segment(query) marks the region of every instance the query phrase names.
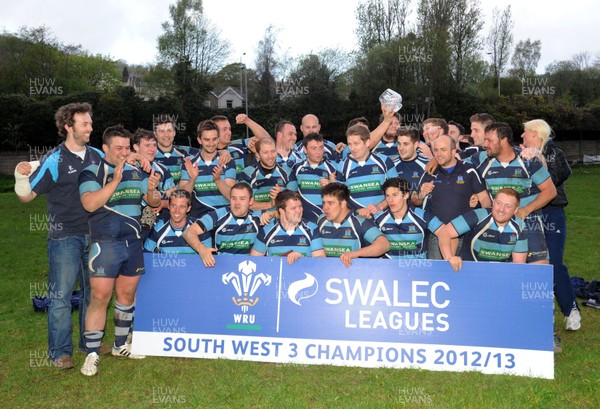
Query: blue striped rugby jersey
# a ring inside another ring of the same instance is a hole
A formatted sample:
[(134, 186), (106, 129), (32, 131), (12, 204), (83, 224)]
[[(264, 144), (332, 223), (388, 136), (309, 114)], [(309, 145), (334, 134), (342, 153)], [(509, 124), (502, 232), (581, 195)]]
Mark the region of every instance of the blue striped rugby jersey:
[(254, 201), (259, 203), (266, 202), (270, 202), (269, 191), (278, 184), (283, 189), (296, 190), (295, 186), (290, 180), (288, 172), (281, 166), (277, 164), (273, 169), (266, 169), (259, 163), (245, 168), (237, 177), (238, 181), (247, 183), (252, 187)]
[(181, 177), (181, 171), (185, 157), (197, 154), (198, 150), (194, 148), (174, 145), (170, 152), (164, 152), (158, 149), (154, 160), (168, 169), (176, 185), (178, 184)]
[[(160, 180), (157, 189), (161, 194), (161, 199), (164, 200), (168, 199), (168, 198), (165, 192), (175, 187), (175, 183), (173, 178), (169, 170), (163, 165), (155, 161), (152, 161), (151, 164), (152, 169), (158, 174), (160, 175)], [(149, 177), (151, 173), (146, 172), (142, 169), (139, 170), (147, 177)], [(147, 204), (143, 199), (142, 206), (146, 208)]]
[(461, 215), (452, 220), (451, 223), (459, 235), (466, 234), (463, 240), (461, 257), (465, 260), (472, 261), (494, 261), (503, 262), (510, 261), (512, 252), (521, 253), (526, 253), (528, 250), (528, 243), (526, 235), (523, 231), (524, 227), (524, 221), (514, 216), (503, 229), (495, 223), (490, 208), (481, 208), (472, 210)]
[(267, 256), (280, 256), (292, 251), (300, 253), (306, 257), (310, 257), (313, 251), (323, 250), (323, 244), (317, 232), (314, 223), (302, 221), (300, 223), (293, 232), (286, 232), (281, 224), (279, 220), (272, 220), (269, 224), (260, 229), (259, 233), (253, 247), (257, 251)]
[(185, 229), (194, 223), (194, 219), (189, 216), (187, 216), (185, 225), (181, 228), (176, 228), (170, 223), (170, 219), (161, 219), (156, 222), (144, 244), (144, 251), (148, 252), (165, 253), (190, 254), (196, 254), (193, 248), (189, 246), (183, 237), (183, 233)]
[(293, 166), (290, 176), (290, 181), (296, 184), (297, 190), (300, 194), (303, 208), (303, 218), (311, 222), (316, 223), (318, 219), (322, 214), (322, 200), (320, 179), (329, 179), (330, 175), (336, 172), (336, 166), (326, 160), (317, 165), (310, 165), (307, 159)]
[(410, 188), (411, 192), (414, 191), (418, 191), (420, 179), (425, 171), (425, 167), (429, 161), (429, 159), (417, 155), (414, 160), (406, 161), (399, 159), (394, 163), (394, 165), (398, 174), (398, 177), (403, 178), (409, 183)]
[[(171, 172), (171, 175), (176, 185), (179, 184), (179, 180), (181, 179), (181, 169), (183, 166), (183, 161), (186, 157), (190, 156), (189, 150), (183, 149), (186, 147), (176, 146), (174, 145), (172, 149), (168, 152), (164, 152), (159, 149), (154, 157), (154, 161), (161, 164)], [(195, 154), (199, 150), (192, 148)]]
[(248, 254), (253, 245), (260, 230), (260, 218), (251, 212), (244, 218), (238, 218), (234, 216), (229, 207), (217, 209), (206, 214), (195, 222), (206, 232), (210, 232), (212, 239), (212, 247), (216, 247), (220, 254)]
[(354, 251), (372, 244), (378, 237), (383, 235), (374, 222), (363, 217), (351, 211), (341, 223), (337, 224), (329, 221), (322, 215), (317, 224), (318, 232), (321, 238), (327, 257), (339, 257), (344, 253), (348, 251)]
[(227, 148), (232, 156), (232, 158), (235, 162), (236, 166), (236, 172), (238, 175), (242, 172), (244, 168), (250, 165), (253, 165), (258, 162), (255, 156), (255, 154), (248, 149), (248, 144), (251, 138), (244, 138), (231, 141)]
[[(342, 151), (342, 153), (338, 154), (339, 159), (338, 162), (340, 162), (347, 158), (350, 154), (350, 147), (349, 149), (347, 145)], [(427, 161), (430, 160), (426, 158), (423, 154), (421, 150), (421, 148), (417, 148), (417, 153), (419, 158), (423, 160)], [(400, 158), (400, 154), (398, 151), (398, 141), (397, 139), (395, 143), (396, 147), (396, 155), (399, 159)], [(386, 143), (381, 140), (378, 143), (379, 146), (379, 143)], [(396, 161), (392, 160), (392, 163)], [(394, 156), (393, 153), (392, 156)]]
[(362, 165), (350, 156), (340, 163), (336, 174), (336, 178), (347, 185), (350, 191), (350, 207), (354, 210), (366, 207), (370, 204), (378, 204), (384, 200), (384, 196), (381, 187), (387, 178), (397, 177), (397, 172), (391, 160), (375, 154), (370, 153)]
[(372, 152), (380, 155), (384, 157), (387, 157), (394, 162), (398, 161), (400, 158), (398, 150), (398, 143), (396, 138), (393, 142), (385, 142), (382, 138), (372, 150)]
[(466, 159), (465, 162), (472, 163), (483, 180), (492, 199), (494, 198), (499, 190), (503, 188), (513, 188), (520, 194), (520, 207), (524, 207), (533, 201), (540, 193), (538, 186), (550, 178), (549, 172), (539, 159), (535, 158), (529, 161), (522, 159), (516, 152), (514, 159), (506, 164), (502, 164), (495, 158), (488, 157), (486, 151), (483, 151)]
[[(147, 193), (148, 180), (142, 171), (132, 166), (125, 164), (121, 181), (105, 205), (90, 213), (88, 219), (91, 237), (92, 241), (103, 240), (127, 240), (140, 239), (141, 226), (140, 221), (142, 196)], [(101, 163), (91, 165), (84, 169), (79, 178), (79, 191), (81, 196), (87, 192), (96, 192), (113, 180), (114, 166), (102, 159)]]
[(401, 259), (416, 258), (423, 259), (427, 258), (427, 247), (429, 232), (433, 233), (440, 228), (443, 224), (440, 220), (431, 213), (419, 208), (409, 208), (404, 216), (401, 220), (394, 219), (389, 209), (375, 214), (375, 222), (381, 231), (387, 238), (390, 244), (390, 250), (386, 253), (386, 257), (393, 259)]
[(288, 157), (284, 158), (278, 151), (277, 156), (276, 163), (279, 165), (289, 174), (294, 165), (299, 162), (303, 160), (301, 156), (293, 148), (289, 153)]
[(238, 146), (228, 145), (226, 149), (231, 155), (232, 160), (234, 163), (237, 174), (241, 173), (245, 166), (245, 157), (246, 153), (244, 149)]
[[(336, 144), (328, 139), (324, 139), (324, 159), (328, 161), (336, 164), (339, 162), (340, 156), (336, 150)], [(306, 160), (307, 158), (304, 148), (303, 139), (295, 143), (294, 149), (296, 153), (302, 160)]]
[[(214, 168), (218, 165), (219, 153), (216, 154), (212, 161), (206, 162), (202, 157), (200, 151), (196, 155), (191, 158), (191, 163), (198, 165), (198, 176), (195, 181), (194, 188), (192, 192), (193, 199), (190, 214), (193, 217), (197, 218), (212, 210), (219, 208), (228, 206), (229, 202), (221, 193), (214, 181), (212, 173)], [(221, 176), (221, 180), (230, 179), (235, 182), (236, 176), (235, 165), (233, 161), (229, 161), (224, 167)], [(185, 181), (189, 180), (189, 175), (183, 164), (181, 171), (181, 181)]]

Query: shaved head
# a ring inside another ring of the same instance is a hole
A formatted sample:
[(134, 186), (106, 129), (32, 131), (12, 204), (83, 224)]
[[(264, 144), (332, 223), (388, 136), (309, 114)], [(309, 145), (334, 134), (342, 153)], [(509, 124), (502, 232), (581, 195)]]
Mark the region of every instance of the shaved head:
[(313, 114), (308, 114), (303, 117), (301, 122), (300, 129), (303, 135), (306, 136), (312, 133), (319, 133), (321, 128), (318, 117)]
[(317, 116), (313, 114), (306, 114), (302, 119), (302, 124), (313, 122), (319, 123), (319, 120)]

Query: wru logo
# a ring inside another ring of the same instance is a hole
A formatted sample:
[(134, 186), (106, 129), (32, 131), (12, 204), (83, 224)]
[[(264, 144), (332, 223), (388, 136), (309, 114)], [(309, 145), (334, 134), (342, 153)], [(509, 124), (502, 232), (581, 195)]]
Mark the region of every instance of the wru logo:
[(237, 297), (232, 297), (234, 304), (241, 307), (243, 313), (247, 312), (249, 307), (256, 305), (259, 301), (259, 297), (254, 297), (255, 293), (262, 284), (269, 286), (271, 282), (271, 276), (263, 273), (254, 274), (256, 271), (256, 264), (251, 261), (244, 261), (239, 264), (239, 273), (230, 272), (222, 275), (222, 282), (227, 285), (231, 283), (236, 291)]

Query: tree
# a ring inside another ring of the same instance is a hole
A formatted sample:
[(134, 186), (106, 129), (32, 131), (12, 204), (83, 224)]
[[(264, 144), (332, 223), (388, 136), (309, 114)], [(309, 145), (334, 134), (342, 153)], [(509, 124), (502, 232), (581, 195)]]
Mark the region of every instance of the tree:
[(210, 88), (208, 84), (209, 74), (216, 73), (224, 61), (229, 57), (230, 45), (227, 41), (220, 38), (220, 31), (203, 16), (202, 0), (178, 0), (177, 4), (169, 6), (170, 21), (163, 22), (162, 27), (164, 32), (158, 39), (159, 61), (173, 70), (176, 88), (175, 93), (189, 100), (203, 97)]
[(3, 78), (0, 82), (0, 93), (7, 94), (19, 94), (17, 93), (27, 94), (27, 89), (29, 85), (28, 79), (23, 72), (23, 65), (27, 51), (27, 42), (15, 35), (4, 32), (0, 39), (0, 55), (2, 56), (0, 60), (0, 78)]
[(407, 31), (407, 12), (410, 1), (396, 1), (370, 0), (359, 5), (356, 13), (359, 26), (357, 34), (362, 51), (355, 67), (345, 77), (357, 81), (349, 91), (356, 97), (372, 100), (382, 91), (389, 87), (400, 91), (407, 102), (405, 106), (413, 118), (437, 112), (436, 104), (455, 105), (460, 98), (465, 98), (466, 89), (482, 76), (483, 66), (479, 52), (480, 44), (479, 33), (482, 27), (481, 12), (477, 0), (418, 0), (415, 29)]
[(511, 74), (517, 77), (524, 77), (528, 75), (534, 75), (536, 71), (539, 60), (541, 56), (541, 40), (532, 41), (528, 38), (527, 40), (518, 42), (515, 47), (511, 61), (512, 65)]
[(180, 0), (174, 5), (170, 5), (168, 10), (172, 21), (166, 21), (162, 23), (164, 33), (158, 37), (158, 42), (159, 60), (165, 63), (169, 66), (172, 66), (184, 59), (191, 57), (196, 36), (196, 26), (194, 20), (195, 16), (202, 13), (202, 0)]
[(319, 52), (318, 55), (320, 61), (331, 70), (331, 78), (336, 84), (336, 93), (338, 97), (344, 99), (348, 97), (351, 87), (348, 81), (348, 76), (347, 74), (354, 64), (356, 64), (356, 55), (339, 48), (327, 48)]
[(457, 0), (450, 26), (451, 61), (450, 62), (451, 74), (459, 89), (463, 89), (469, 84), (473, 83), (475, 78), (479, 73), (477, 62), (480, 60), (479, 50), (481, 43), (479, 34), (483, 25), (481, 14), (477, 0)]
[(590, 67), (591, 56), (589, 52), (588, 51), (584, 51), (573, 55), (572, 60), (578, 69), (584, 70)]
[(277, 47), (276, 37), (279, 31), (271, 25), (265, 30), (264, 38), (258, 43), (255, 67), (255, 72), (258, 79), (258, 89), (256, 99), (256, 103), (268, 103), (275, 93), (275, 75), (279, 66), (279, 62), (277, 56)]
[(0, 37), (0, 92), (26, 94), (39, 100), (74, 92), (99, 90), (104, 91), (111, 91), (121, 84), (121, 76), (114, 61), (99, 55), (90, 55), (79, 46), (60, 44), (46, 27), (33, 28), (21, 27), (19, 34), (3, 33)]
[(548, 76), (546, 81), (548, 85), (554, 87), (556, 93), (556, 97), (567, 99), (576, 106), (584, 106), (600, 99), (600, 69), (593, 66), (587, 66), (585, 53), (580, 53), (573, 56), (571, 60), (554, 62), (546, 68)]
[(377, 45), (386, 43), (405, 35), (406, 17), (408, 14), (408, 8), (410, 0), (369, 0), (358, 4), (355, 12), (357, 21), (357, 26), (356, 33), (359, 41), (359, 45), (362, 52), (366, 52)]
[(241, 68), (240, 63), (230, 63), (222, 68), (221, 70), (211, 77), (211, 84), (216, 88), (222, 88), (230, 86), (240, 93), (243, 93), (244, 86), (243, 81), (243, 72)]
[(231, 46), (228, 41), (221, 38), (221, 31), (211, 22), (202, 15), (196, 15), (196, 21), (197, 29), (194, 34), (193, 61), (192, 67), (205, 77), (209, 74), (214, 74), (220, 69), (229, 56)]
[(450, 46), (450, 29), (457, 6), (456, 1), (436, 0), (421, 0), (418, 9), (418, 35), (423, 48), (420, 53), (426, 57), (422, 62), (424, 77), (421, 82), (425, 85), (425, 101), (427, 108), (423, 110), (429, 117), (431, 113), (431, 108), (435, 101), (443, 101), (445, 92), (456, 89), (450, 75), (450, 71), (452, 50)]
[(321, 60), (318, 55), (310, 54), (301, 59), (296, 69), (291, 72), (289, 78), (283, 79), (277, 88), (278, 94), (284, 99), (289, 98), (304, 101), (309, 109), (321, 112), (323, 108), (327, 109), (328, 106), (335, 97), (335, 88), (333, 71), (325, 64)]
[(600, 53), (597, 53), (593, 62), (593, 66), (596, 68), (600, 68)]
[(492, 58), (493, 69), (497, 82), (498, 92), (500, 95), (500, 76), (507, 66), (513, 41), (513, 36), (512, 31), (514, 24), (511, 15), (511, 5), (502, 11), (495, 7), (492, 13), (492, 23), (489, 34), (486, 39), (487, 47)]
[(412, 47), (412, 43), (407, 43), (404, 39), (391, 41), (388, 45), (380, 44), (372, 48), (366, 53), (358, 57), (355, 66), (349, 70), (347, 76), (352, 84), (350, 91), (354, 104), (358, 110), (363, 112), (355, 116), (366, 115), (378, 115), (380, 111), (378, 104), (378, 96), (388, 87), (400, 92), (405, 100), (409, 100), (414, 103), (417, 92), (413, 91), (420, 84), (420, 80), (417, 76), (418, 62), (411, 60), (401, 61), (398, 51), (404, 47)]
[(145, 89), (144, 93), (148, 96), (157, 98), (162, 97), (169, 97), (173, 96), (175, 87), (174, 78), (170, 69), (162, 63), (157, 63), (159, 64), (147, 66), (147, 72), (143, 78)]

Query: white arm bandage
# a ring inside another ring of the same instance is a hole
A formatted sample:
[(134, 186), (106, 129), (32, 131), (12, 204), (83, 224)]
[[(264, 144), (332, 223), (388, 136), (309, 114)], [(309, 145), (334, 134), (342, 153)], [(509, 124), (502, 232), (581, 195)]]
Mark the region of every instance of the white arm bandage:
[(28, 196), (31, 192), (31, 186), (29, 182), (29, 177), (40, 165), (40, 161), (33, 161), (29, 163), (31, 167), (30, 171), (26, 176), (17, 171), (18, 165), (17, 166), (14, 173), (15, 179), (15, 191), (18, 196)]

